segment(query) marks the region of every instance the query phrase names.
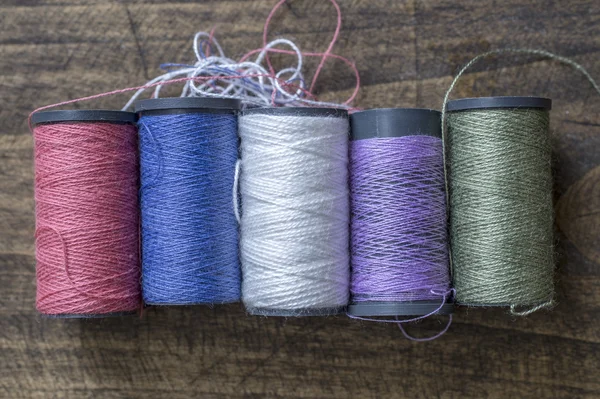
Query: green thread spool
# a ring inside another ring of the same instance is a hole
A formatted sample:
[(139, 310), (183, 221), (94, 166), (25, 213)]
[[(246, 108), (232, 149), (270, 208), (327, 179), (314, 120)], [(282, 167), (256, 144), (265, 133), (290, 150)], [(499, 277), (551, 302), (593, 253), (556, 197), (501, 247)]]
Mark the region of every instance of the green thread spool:
[(454, 100), (447, 103), (447, 176), (449, 188), (450, 230), (454, 286), (458, 303), (473, 306), (509, 306), (514, 314), (528, 314), (540, 308), (550, 306), (554, 295), (553, 272), (554, 268), (551, 145), (549, 131), (549, 112), (552, 100), (536, 97), (490, 97)]
[[(450, 107), (449, 97), (458, 81), (465, 72), (480, 60), (495, 55), (522, 54), (544, 57), (563, 64), (582, 74), (600, 95), (600, 86), (582, 65), (565, 57), (544, 50), (507, 48), (488, 51), (473, 58), (458, 72), (445, 94), (442, 109), (442, 132), (445, 149), (445, 170), (450, 220), (451, 262), (458, 303), (476, 306), (510, 306), (512, 314), (523, 316), (553, 305), (553, 262), (550, 156), (548, 125), (550, 100), (530, 97), (464, 99), (455, 101)], [(520, 145), (525, 153), (519, 153)], [(484, 194), (474, 198), (475, 193)]]

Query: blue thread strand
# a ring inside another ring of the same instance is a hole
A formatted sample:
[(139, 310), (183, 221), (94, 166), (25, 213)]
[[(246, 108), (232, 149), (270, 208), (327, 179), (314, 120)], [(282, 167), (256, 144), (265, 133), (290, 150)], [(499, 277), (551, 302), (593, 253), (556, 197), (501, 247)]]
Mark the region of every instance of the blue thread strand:
[(235, 302), (240, 298), (241, 273), (238, 261), (238, 228), (233, 212), (231, 196), (234, 178), (235, 165), (238, 155), (237, 116), (228, 114), (192, 113), (188, 114), (142, 115), (139, 122), (141, 187), (140, 193), (142, 229), (142, 280), (143, 296), (146, 303), (163, 305), (188, 304), (209, 304)]

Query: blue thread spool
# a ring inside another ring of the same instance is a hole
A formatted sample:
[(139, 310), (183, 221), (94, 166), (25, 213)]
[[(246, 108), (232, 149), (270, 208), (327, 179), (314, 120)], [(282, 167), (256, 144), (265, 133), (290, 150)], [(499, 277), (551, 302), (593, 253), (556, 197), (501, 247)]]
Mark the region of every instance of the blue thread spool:
[(141, 187), (140, 191), (142, 259), (142, 289), (145, 302), (151, 305), (180, 305), (230, 303), (240, 299), (241, 274), (238, 259), (238, 228), (233, 209), (232, 193), (236, 163), (238, 156), (237, 115), (240, 105), (238, 100), (209, 98), (164, 98), (138, 101), (135, 106), (139, 119)]

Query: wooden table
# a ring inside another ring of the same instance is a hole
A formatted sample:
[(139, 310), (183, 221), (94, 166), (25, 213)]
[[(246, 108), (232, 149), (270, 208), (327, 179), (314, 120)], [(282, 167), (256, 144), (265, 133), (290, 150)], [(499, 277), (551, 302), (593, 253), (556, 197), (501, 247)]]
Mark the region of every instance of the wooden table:
[[(61, 320), (40, 318), (35, 311), (34, 220), (32, 141), (25, 119), (33, 107), (142, 83), (157, 74), (161, 62), (192, 62), (191, 39), (195, 32), (217, 26), (216, 36), (232, 58), (260, 45), (263, 23), (275, 1), (218, 1), (2, 0), (0, 4), (0, 398), (98, 398), (277, 397), (366, 398), (399, 397), (484, 398), (488, 397), (551, 398), (600, 397), (600, 137), (600, 98), (582, 77), (569, 68), (535, 57), (494, 57), (477, 65), (459, 84), (454, 97), (498, 95), (543, 95), (555, 99), (552, 117), (557, 215), (557, 307), (551, 312), (542, 311), (525, 318), (513, 318), (503, 309), (460, 309), (448, 334), (432, 343), (414, 343), (403, 338), (396, 326), (357, 322), (344, 317), (282, 319), (247, 316), (240, 306), (153, 308), (140, 319), (136, 317), (95, 320)], [(600, 79), (600, 2), (594, 0), (546, 1), (489, 0), (451, 1), (354, 0), (341, 2), (344, 22), (336, 52), (357, 61), (363, 87), (355, 104), (361, 107), (440, 107), (443, 95), (456, 71), (475, 54), (498, 47), (544, 48), (574, 58)], [(334, 12), (328, 2), (296, 0), (276, 14), (270, 35), (292, 38), (306, 49), (324, 49), (334, 29)], [(351, 74), (339, 62), (328, 64), (318, 89), (325, 99), (344, 99), (352, 90)], [(127, 97), (117, 96), (73, 107), (121, 107)], [(431, 320), (409, 328), (415, 334), (430, 334), (440, 328), (442, 320)]]

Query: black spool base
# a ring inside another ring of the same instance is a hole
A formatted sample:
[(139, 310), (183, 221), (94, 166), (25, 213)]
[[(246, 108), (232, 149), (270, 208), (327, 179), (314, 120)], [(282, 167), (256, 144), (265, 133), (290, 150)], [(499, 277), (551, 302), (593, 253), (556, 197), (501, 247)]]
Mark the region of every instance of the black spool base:
[(154, 302), (152, 301), (144, 302), (146, 306), (162, 307), (169, 306), (212, 306), (232, 304), (241, 302), (237, 299), (235, 300), (226, 301), (220, 302)]
[[(433, 312), (440, 307), (440, 301), (431, 301), (399, 302), (385, 302), (381, 301), (363, 302), (356, 302), (349, 305), (348, 310), (348, 314), (352, 316), (365, 317), (398, 316), (423, 316)], [(448, 315), (454, 312), (454, 303), (444, 303), (440, 310), (435, 313), (437, 315)]]
[(319, 308), (288, 309), (253, 308), (246, 307), (247, 312), (251, 315), (260, 316), (289, 317), (318, 316), (327, 316), (341, 314), (346, 312), (346, 306), (339, 306), (341, 307)]
[(110, 318), (128, 316), (136, 315), (139, 312), (136, 310), (134, 311), (129, 311), (117, 312), (101, 314), (50, 314), (40, 313), (40, 316), (47, 319), (95, 319)]
[[(457, 306), (466, 307), (487, 308), (500, 308), (504, 307), (507, 308), (513, 305), (506, 303), (477, 303), (459, 302), (457, 299), (456, 304)], [(536, 306), (534, 305), (524, 305), (527, 306)], [(522, 305), (517, 305), (520, 306)]]
[(497, 303), (477, 303), (459, 302), (457, 299), (456, 304), (458, 306), (464, 307), (483, 308), (506, 308), (515, 307), (522, 308), (533, 307), (541, 305), (550, 301), (552, 299), (547, 299), (549, 300), (544, 300), (537, 302), (526, 304)]

